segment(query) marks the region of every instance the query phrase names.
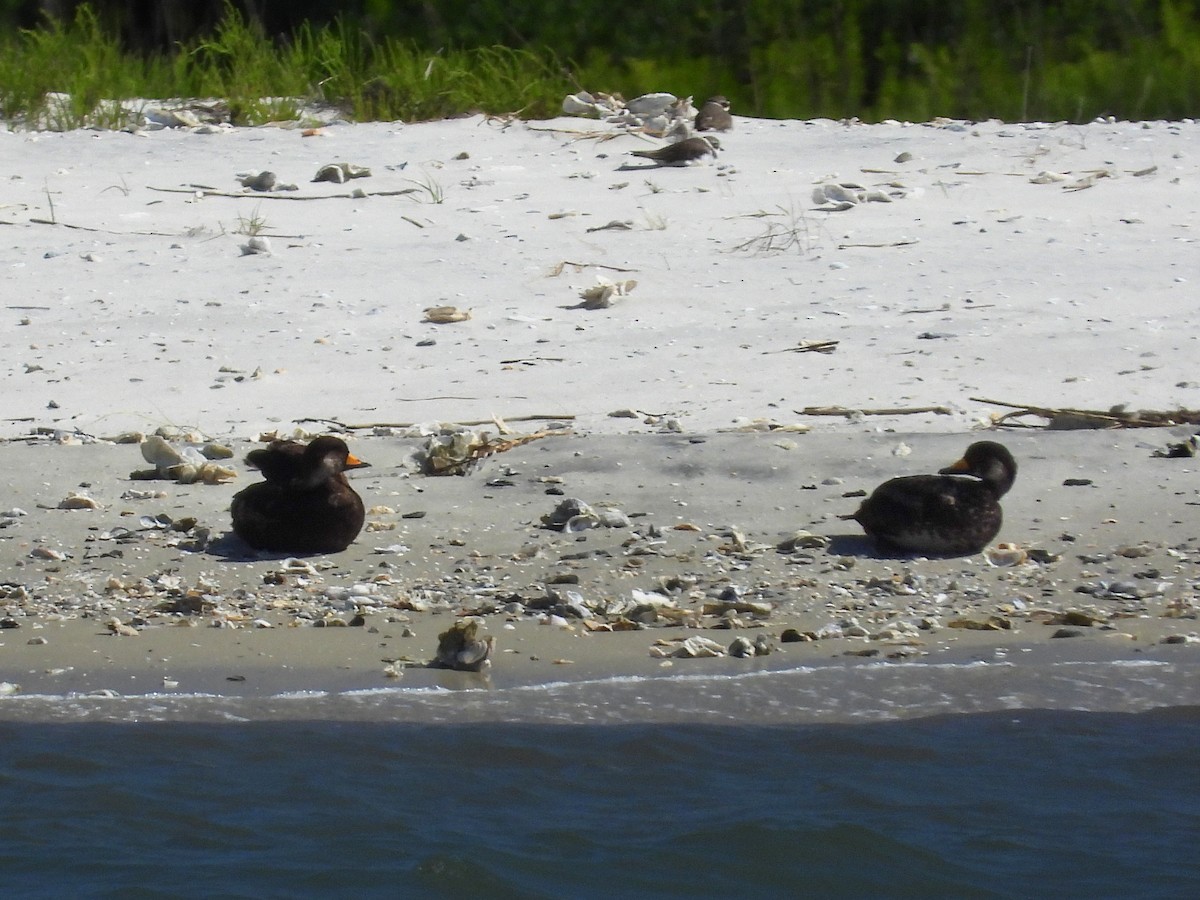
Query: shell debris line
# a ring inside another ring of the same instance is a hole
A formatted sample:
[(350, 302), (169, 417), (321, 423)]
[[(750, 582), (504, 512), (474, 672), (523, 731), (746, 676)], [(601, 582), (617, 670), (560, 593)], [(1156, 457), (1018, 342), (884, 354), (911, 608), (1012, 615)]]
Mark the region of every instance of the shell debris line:
[(683, 138), (690, 136), (692, 123), (697, 114), (690, 97), (681, 98), (666, 92), (657, 92), (643, 95), (626, 102), (618, 95), (581, 91), (564, 98), (562, 108), (565, 115), (599, 119), (609, 124), (659, 137), (677, 136)]
[(188, 484), (199, 482), (206, 484), (221, 484), (237, 477), (237, 471), (233, 467), (219, 464), (216, 460), (232, 458), (233, 452), (228, 446), (214, 442), (206, 442), (200, 446), (190, 445), (179, 448), (158, 434), (147, 437), (140, 445), (142, 456), (154, 468), (134, 471), (129, 476), (136, 480), (166, 479)]
[(547, 437), (570, 434), (569, 429), (551, 429), (528, 434), (506, 436), (464, 427), (446, 429), (429, 436), (422, 451), (417, 454), (417, 461), (422, 471), (429, 475), (467, 475), (480, 460)]

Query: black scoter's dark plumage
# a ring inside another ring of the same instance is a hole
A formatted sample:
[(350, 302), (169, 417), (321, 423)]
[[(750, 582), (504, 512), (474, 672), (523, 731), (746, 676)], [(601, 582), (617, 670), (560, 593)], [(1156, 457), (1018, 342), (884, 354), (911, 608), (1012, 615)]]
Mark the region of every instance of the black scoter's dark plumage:
[(999, 500), (1013, 485), (1017, 470), (1016, 462), (1004, 446), (991, 440), (972, 443), (960, 461), (938, 473), (895, 478), (879, 486), (851, 517), (860, 523), (868, 535), (883, 545), (903, 551), (933, 555), (958, 556), (978, 552), (995, 538), (1002, 524), (1002, 512)]
[(247, 464), (260, 470), (266, 480), (249, 486), (234, 496), (231, 506), (233, 529), (245, 542), (258, 549), (292, 553), (338, 552), (345, 549), (361, 531), (365, 516), (363, 502), (343, 475), (344, 469), (368, 465), (352, 455), (343, 440), (330, 436), (322, 436), (305, 445), (290, 441), (275, 441), (266, 448), (251, 451), (246, 458)]
[(265, 448), (261, 448), (250, 451), (244, 460), (248, 466), (258, 469), (267, 481), (278, 483), (285, 483), (298, 477), (302, 473), (301, 464), (308, 445), (290, 440), (274, 440)]

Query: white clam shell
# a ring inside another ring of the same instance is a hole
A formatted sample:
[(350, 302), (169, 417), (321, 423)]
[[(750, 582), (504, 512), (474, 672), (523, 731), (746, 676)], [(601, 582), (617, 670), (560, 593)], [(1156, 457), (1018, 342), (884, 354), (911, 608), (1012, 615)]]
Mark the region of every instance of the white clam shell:
[(664, 114), (669, 106), (676, 102), (678, 98), (672, 94), (664, 92), (657, 92), (643, 95), (626, 102), (626, 109), (633, 115), (647, 117)]
[(985, 550), (985, 558), (990, 565), (997, 567), (1015, 566), (1024, 563), (1028, 558), (1028, 553), (1015, 544), (1003, 542)]
[(182, 454), (164, 438), (158, 435), (152, 435), (140, 444), (141, 453), (146, 461), (159, 468), (172, 466), (185, 462)]

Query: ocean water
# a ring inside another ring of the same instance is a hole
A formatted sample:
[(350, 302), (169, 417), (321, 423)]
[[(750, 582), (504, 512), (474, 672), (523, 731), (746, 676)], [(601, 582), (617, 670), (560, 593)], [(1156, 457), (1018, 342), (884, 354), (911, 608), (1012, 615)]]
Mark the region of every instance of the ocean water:
[[(1200, 705), (1155, 705), (1171, 679), (1161, 667), (1122, 672), (1069, 666), (1062, 677), (1079, 691), (1055, 710), (1013, 706), (1033, 699), (1019, 669), (882, 667), (765, 673), (762, 677), (629, 680), (508, 690), (389, 691), (273, 697), (7, 698), (0, 703), (0, 889), (6, 897), (697, 897), (1200, 897)], [(967, 696), (987, 688), (1004, 709), (964, 709)], [(1180, 670), (1170, 694), (1196, 690), (1194, 670)], [(1104, 673), (1142, 690), (1117, 692)], [(817, 716), (824, 703), (839, 708), (836, 717)], [(1000, 696), (993, 688), (1006, 682), (1019, 693)]]

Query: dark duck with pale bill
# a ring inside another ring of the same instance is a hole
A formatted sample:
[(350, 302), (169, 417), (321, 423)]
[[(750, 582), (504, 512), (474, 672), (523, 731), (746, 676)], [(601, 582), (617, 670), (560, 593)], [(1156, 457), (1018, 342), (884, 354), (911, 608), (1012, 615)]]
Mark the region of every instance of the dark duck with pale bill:
[(970, 444), (962, 459), (937, 473), (894, 478), (879, 486), (850, 518), (858, 521), (869, 536), (884, 547), (907, 552), (943, 556), (962, 556), (979, 552), (993, 540), (1000, 530), (1003, 518), (999, 499), (1013, 486), (1018, 466), (1007, 448), (992, 440)]
[(364, 523), (365, 513), (363, 502), (344, 476), (344, 470), (370, 465), (352, 455), (344, 441), (332, 436), (321, 436), (306, 445), (291, 441), (274, 441), (268, 447), (251, 451), (246, 458), (246, 464), (260, 470), (266, 480), (247, 487), (233, 497), (231, 507), (233, 530), (245, 542), (256, 549), (290, 553), (326, 553), (342, 551), (357, 537)]

